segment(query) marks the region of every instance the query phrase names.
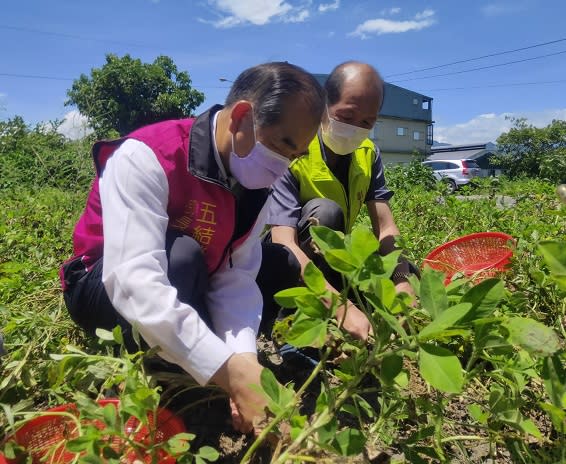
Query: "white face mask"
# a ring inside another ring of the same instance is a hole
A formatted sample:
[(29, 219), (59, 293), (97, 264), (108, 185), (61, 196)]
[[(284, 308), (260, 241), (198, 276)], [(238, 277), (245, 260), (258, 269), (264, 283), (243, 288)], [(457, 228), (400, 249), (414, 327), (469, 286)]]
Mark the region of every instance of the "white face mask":
[(364, 139), (368, 138), (370, 129), (361, 128), (356, 126), (344, 123), (330, 117), (327, 108), (328, 124), (322, 127), (322, 138), (325, 145), (337, 155), (346, 155), (351, 153), (357, 148), (358, 148)]
[(290, 163), (289, 159), (273, 151), (258, 141), (255, 135), (255, 122), (254, 124), (254, 136), (256, 143), (248, 155), (241, 157), (236, 154), (234, 148), (234, 137), (232, 133), (232, 150), (230, 154), (229, 164), (231, 173), (238, 182), (244, 187), (251, 190), (265, 188), (270, 186), (280, 177), (284, 174)]

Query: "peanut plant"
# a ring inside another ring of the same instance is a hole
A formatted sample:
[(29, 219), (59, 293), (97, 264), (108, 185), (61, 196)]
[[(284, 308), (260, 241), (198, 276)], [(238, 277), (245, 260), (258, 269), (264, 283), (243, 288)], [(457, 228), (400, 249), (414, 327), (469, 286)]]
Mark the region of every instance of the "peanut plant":
[[(297, 347), (319, 348), (320, 360), (305, 383), (295, 392), (291, 386), (281, 386), (269, 370), (262, 377), (262, 390), (268, 398), (272, 420), (246, 454), (243, 462), (252, 462), (254, 450), (271, 433), (279, 429), (280, 442), (271, 461), (277, 463), (314, 461), (320, 453), (343, 456), (359, 455), (369, 441), (398, 445), (408, 462), (450, 462), (457, 447), (465, 443), (486, 442), (495, 460), (497, 447), (506, 446), (519, 459), (534, 455), (527, 445), (531, 438), (541, 443), (541, 448), (558, 462), (566, 461), (565, 417), (566, 397), (565, 353), (563, 340), (555, 330), (515, 310), (502, 280), (493, 277), (474, 285), (470, 280), (458, 279), (444, 287), (444, 275), (426, 268), (420, 280), (410, 280), (419, 301), (413, 304), (407, 294), (397, 295), (390, 277), (397, 263), (398, 252), (381, 258), (377, 253), (379, 245), (369, 227), (357, 227), (347, 236), (320, 226), (311, 228), (313, 239), (329, 265), (343, 276), (345, 287), (340, 298), (326, 290), (322, 273), (311, 262), (305, 271), (304, 286), (285, 290), (275, 296), (284, 308), (297, 308), (287, 329), (282, 329), (285, 341)], [(336, 310), (351, 295), (372, 324), (373, 334), (367, 343), (352, 339), (335, 320)], [(544, 242), (539, 245), (552, 271), (550, 276), (564, 289), (566, 263), (564, 243)], [(451, 434), (454, 419), (445, 414), (446, 407), (458, 401), (464, 408), (470, 434)], [(321, 379), (314, 413), (308, 417), (300, 412), (301, 396), (317, 376)], [(537, 409), (546, 412), (553, 429), (544, 436), (530, 416)], [(422, 394), (410, 392), (416, 383), (422, 385)], [(322, 300), (331, 301), (329, 311)]]

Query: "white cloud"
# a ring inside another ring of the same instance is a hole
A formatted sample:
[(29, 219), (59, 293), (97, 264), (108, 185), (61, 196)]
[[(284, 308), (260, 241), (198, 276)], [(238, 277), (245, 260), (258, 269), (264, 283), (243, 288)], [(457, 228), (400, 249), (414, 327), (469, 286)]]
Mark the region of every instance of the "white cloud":
[(209, 0), (209, 4), (214, 8), (221, 18), (215, 21), (201, 20), (203, 22), (212, 24), (218, 28), (228, 28), (249, 23), (254, 25), (261, 26), (277, 20), (285, 22), (303, 22), (310, 16), (309, 11), (304, 7), (305, 3), (304, 0), (301, 5), (294, 5), (284, 0)]
[(71, 140), (76, 140), (81, 139), (93, 132), (91, 128), (88, 125), (88, 119), (77, 110), (72, 110), (65, 115), (62, 124), (57, 128), (57, 132), (61, 133)]
[(495, 142), (501, 133), (509, 131), (512, 126), (512, 121), (506, 118), (514, 117), (519, 118), (523, 117), (527, 119), (528, 123), (538, 127), (543, 127), (547, 125), (554, 119), (559, 119), (566, 120), (566, 108), (562, 109), (552, 109), (536, 112), (514, 113), (504, 113), (498, 114), (492, 113), (482, 114), (477, 116), (466, 122), (449, 126), (434, 126), (434, 137), (435, 141), (457, 145), (472, 143), (478, 143)]
[(511, 14), (523, 11), (528, 7), (525, 3), (517, 2), (513, 3), (501, 2), (494, 2), (496, 3), (491, 3), (482, 7), (481, 10), (484, 15), (489, 17), (493, 17)]
[(310, 16), (310, 12), (306, 9), (305, 9), (298, 11), (296, 14), (288, 16), (289, 17), (283, 18), (284, 22), (303, 22)]
[(399, 14), (401, 12), (401, 8), (399, 7), (394, 7), (390, 8), (381, 10), (380, 15), (382, 16)]
[(396, 21), (394, 20), (380, 18), (368, 20), (361, 24), (352, 32), (348, 35), (357, 36), (364, 39), (371, 35), (378, 35), (394, 33), (401, 33), (421, 30), (431, 26), (436, 23), (435, 12), (430, 9), (427, 9), (415, 15), (413, 19)]
[(319, 12), (324, 13), (328, 11), (330, 11), (338, 9), (340, 5), (340, 0), (336, 0), (332, 3), (319, 4), (318, 10)]

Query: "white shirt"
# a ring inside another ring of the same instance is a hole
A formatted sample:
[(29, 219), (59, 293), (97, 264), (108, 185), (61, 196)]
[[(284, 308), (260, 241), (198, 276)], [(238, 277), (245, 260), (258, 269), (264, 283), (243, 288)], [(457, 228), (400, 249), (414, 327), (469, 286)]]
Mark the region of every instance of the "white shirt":
[(168, 198), (168, 184), (166, 176), (153, 151), (142, 142), (128, 138), (108, 160), (99, 182), (103, 219), (104, 244), (102, 280), (112, 304), (125, 319), (136, 327), (149, 346), (161, 346), (160, 356), (166, 360), (178, 364), (201, 384), (205, 384), (233, 353), (256, 352), (256, 335), (260, 320), (263, 300), (255, 281), (261, 262), (261, 243), (259, 237), (266, 221), (267, 203), (263, 208), (248, 238), (231, 255), (231, 264), (227, 264), (210, 277), (207, 302), (214, 328), (214, 332), (207, 327), (193, 307), (178, 300), (176, 291), (167, 278), (167, 261), (165, 249), (165, 238), (168, 222), (167, 208)]

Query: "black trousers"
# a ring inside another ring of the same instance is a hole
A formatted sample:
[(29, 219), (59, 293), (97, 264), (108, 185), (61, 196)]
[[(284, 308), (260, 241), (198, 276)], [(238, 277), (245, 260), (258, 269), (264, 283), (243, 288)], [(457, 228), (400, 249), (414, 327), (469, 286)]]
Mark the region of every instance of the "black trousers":
[[(67, 286), (63, 296), (71, 318), (90, 335), (94, 335), (96, 328), (111, 330), (117, 325), (121, 327), (127, 349), (136, 352), (138, 348), (132, 336), (132, 327), (116, 310), (113, 306), (102, 283), (102, 259), (96, 262), (87, 273), (81, 261), (77, 259), (69, 262), (64, 267), (64, 276)], [(168, 261), (168, 277), (171, 283), (177, 290), (179, 300), (192, 306), (198, 312), (200, 317), (212, 328), (210, 317), (206, 303), (206, 295), (208, 284), (208, 272), (205, 259), (199, 244), (192, 238), (176, 232), (168, 232), (166, 236), (166, 253)]]
[[(301, 285), (300, 263), (291, 251), (283, 245), (272, 243), (270, 233), (264, 238), (262, 264), (257, 280), (264, 299), (264, 307), (260, 332), (264, 333), (269, 336), (274, 322), (280, 314), (280, 308), (273, 298), (274, 294), (284, 289)], [(339, 273), (330, 268), (322, 256), (314, 252), (309, 229), (313, 224), (322, 225), (338, 231), (344, 231), (344, 219), (342, 211), (337, 203), (329, 199), (317, 198), (306, 203), (301, 210), (301, 217), (298, 223), (297, 228), (299, 246), (303, 251), (323, 273), (328, 282), (339, 291), (342, 289), (342, 279)]]

